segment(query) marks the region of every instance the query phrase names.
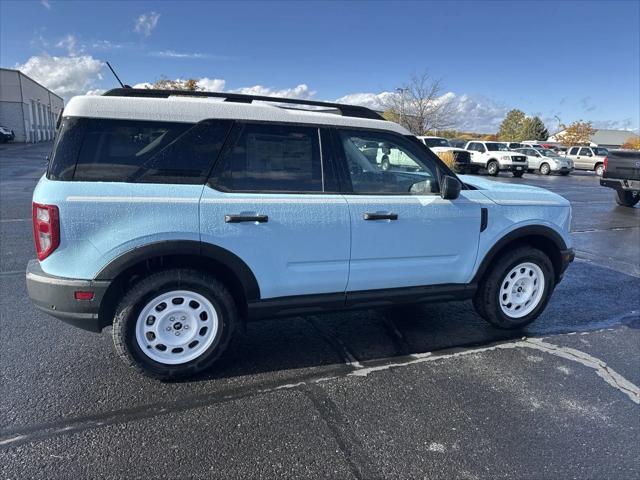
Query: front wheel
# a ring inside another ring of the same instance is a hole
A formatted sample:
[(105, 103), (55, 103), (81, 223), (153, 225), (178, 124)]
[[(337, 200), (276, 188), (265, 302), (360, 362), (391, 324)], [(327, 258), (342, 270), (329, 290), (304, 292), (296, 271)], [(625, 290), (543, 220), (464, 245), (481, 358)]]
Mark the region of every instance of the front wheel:
[(540, 173), (543, 175), (549, 175), (551, 171), (550, 166), (548, 163), (542, 163), (540, 167)]
[(640, 199), (640, 191), (622, 190), (616, 190), (616, 201), (618, 205), (629, 207), (633, 207), (637, 204)]
[(237, 309), (234, 301), (226, 287), (213, 277), (198, 270), (172, 269), (151, 274), (141, 280), (125, 294), (116, 310), (112, 333), (115, 349), (123, 361), (147, 376), (167, 380), (190, 376), (208, 368), (217, 360), (230, 342), (237, 323)]
[(602, 163), (598, 163), (595, 167), (594, 170), (597, 176), (602, 176), (604, 172), (604, 167)]
[(497, 176), (499, 172), (499, 167), (498, 162), (494, 161), (490, 161), (487, 165), (487, 170), (489, 175), (493, 176)]
[(535, 320), (544, 309), (549, 300), (554, 288), (555, 283), (552, 263), (545, 253), (532, 247), (522, 246), (506, 253), (499, 258), (493, 267), (489, 270), (481, 281), (473, 301), (476, 311), (487, 321), (498, 328), (513, 329), (521, 328)]

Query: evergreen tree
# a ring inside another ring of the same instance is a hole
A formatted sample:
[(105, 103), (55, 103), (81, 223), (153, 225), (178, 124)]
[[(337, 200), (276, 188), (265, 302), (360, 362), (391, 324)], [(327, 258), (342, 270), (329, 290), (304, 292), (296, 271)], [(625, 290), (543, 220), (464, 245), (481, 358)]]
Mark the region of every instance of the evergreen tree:
[(524, 124), (526, 118), (524, 112), (517, 109), (513, 109), (507, 113), (506, 117), (502, 122), (498, 133), (498, 137), (500, 140), (511, 141), (519, 141), (524, 139), (521, 137)]

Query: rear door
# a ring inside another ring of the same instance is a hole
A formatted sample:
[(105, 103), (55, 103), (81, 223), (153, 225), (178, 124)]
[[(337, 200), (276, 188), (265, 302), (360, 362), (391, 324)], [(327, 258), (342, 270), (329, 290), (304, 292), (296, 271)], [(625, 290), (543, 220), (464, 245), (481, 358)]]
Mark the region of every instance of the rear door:
[(280, 124), (236, 123), (229, 139), (202, 195), (200, 211), (202, 241), (223, 247), (241, 258), (256, 276), (262, 299), (287, 296), (325, 293), (344, 292), (347, 283), (350, 240), (350, 220), (347, 202), (338, 192), (329, 143), (317, 127)]
[[(335, 133), (335, 143), (342, 161), (341, 167), (346, 179), (344, 190), (351, 217), (351, 259), (347, 292), (381, 289), (468, 282), (476, 259), (480, 227), (480, 206), (466, 199), (464, 195), (455, 200), (443, 200), (439, 194), (439, 182), (435, 162), (419, 146), (402, 136), (386, 132), (346, 130), (338, 129)], [(376, 140), (391, 152), (400, 152), (407, 161), (401, 165), (395, 165), (385, 171), (370, 163), (357, 145)]]

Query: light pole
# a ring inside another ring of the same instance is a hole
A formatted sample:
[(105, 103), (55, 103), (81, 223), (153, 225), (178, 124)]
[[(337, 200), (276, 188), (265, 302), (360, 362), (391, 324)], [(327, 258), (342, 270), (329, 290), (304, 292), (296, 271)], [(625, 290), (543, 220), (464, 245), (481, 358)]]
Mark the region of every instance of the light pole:
[(403, 88), (397, 87), (399, 88), (394, 89), (401, 94), (400, 109), (400, 125), (405, 126), (403, 125), (404, 117), (404, 93), (409, 89), (407, 88)]

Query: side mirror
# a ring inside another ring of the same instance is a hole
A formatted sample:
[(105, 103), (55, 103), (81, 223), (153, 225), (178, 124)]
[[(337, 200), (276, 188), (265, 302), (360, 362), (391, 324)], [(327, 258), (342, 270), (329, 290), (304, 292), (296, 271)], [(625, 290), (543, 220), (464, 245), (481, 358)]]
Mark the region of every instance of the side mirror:
[(444, 199), (453, 200), (459, 197), (462, 187), (461, 182), (457, 179), (450, 176), (446, 175), (442, 177), (441, 184), (441, 197)]

